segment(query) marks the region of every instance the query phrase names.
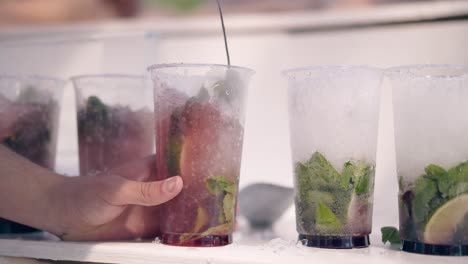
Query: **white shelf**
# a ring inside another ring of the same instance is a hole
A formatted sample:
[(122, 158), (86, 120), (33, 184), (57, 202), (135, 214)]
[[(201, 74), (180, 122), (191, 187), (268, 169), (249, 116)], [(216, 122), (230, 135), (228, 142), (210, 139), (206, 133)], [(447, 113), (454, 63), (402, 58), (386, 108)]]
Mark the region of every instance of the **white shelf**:
[(364, 249), (342, 250), (321, 249), (298, 246), (292, 242), (280, 241), (283, 243), (261, 243), (249, 245), (237, 244), (215, 248), (187, 248), (167, 246), (151, 242), (121, 242), (89, 243), (17, 240), (0, 239), (0, 256), (66, 261), (74, 261), (104, 263), (144, 264), (151, 263), (171, 264), (178, 263), (190, 264), (207, 263), (231, 264), (238, 263), (254, 264), (267, 263), (292, 263), (296, 264), (305, 263), (309, 264), (334, 263), (357, 263), (361, 264), (372, 263), (383, 264), (387, 263), (430, 264), (464, 264), (468, 263), (468, 257), (449, 257), (427, 256), (402, 252), (382, 247), (374, 246)]

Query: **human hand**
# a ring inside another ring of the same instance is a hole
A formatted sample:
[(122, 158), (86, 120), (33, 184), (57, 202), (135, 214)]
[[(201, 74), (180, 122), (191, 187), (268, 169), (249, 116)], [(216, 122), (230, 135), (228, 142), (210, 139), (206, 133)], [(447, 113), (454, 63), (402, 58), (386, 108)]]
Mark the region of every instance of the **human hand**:
[(155, 206), (168, 201), (176, 196), (182, 189), (183, 184), (182, 178), (178, 176), (162, 181), (155, 181), (155, 161), (154, 156), (144, 160), (133, 162), (114, 169), (107, 173), (102, 175), (65, 178), (52, 193), (52, 202), (59, 204), (55, 213), (60, 237), (65, 240), (119, 240), (141, 238), (153, 238), (157, 236), (159, 231), (157, 210)]

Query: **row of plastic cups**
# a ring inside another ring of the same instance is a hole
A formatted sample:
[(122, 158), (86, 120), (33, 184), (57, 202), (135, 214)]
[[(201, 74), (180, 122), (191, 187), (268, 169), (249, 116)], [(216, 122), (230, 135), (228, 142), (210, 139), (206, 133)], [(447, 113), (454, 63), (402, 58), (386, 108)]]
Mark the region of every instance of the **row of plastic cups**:
[[(436, 66), (409, 66), (383, 70), (367, 67), (312, 67), (285, 71), (289, 83), (289, 104), (291, 144), (295, 175), (297, 230), (301, 241), (307, 246), (347, 248), (368, 246), (372, 222), (372, 207), (381, 81), (386, 74), (393, 84), (393, 93), (397, 163), (400, 187), (400, 227), (404, 250), (432, 254), (466, 255), (468, 244), (467, 216), (468, 208), (468, 147), (463, 142), (468, 120), (462, 116), (468, 106), (463, 100), (468, 86), (468, 67), (440, 65)], [(155, 127), (158, 180), (180, 174), (185, 182), (184, 192), (161, 208), (162, 243), (178, 245), (214, 246), (231, 243), (240, 170), (247, 84), (254, 71), (245, 68), (216, 65), (169, 64), (150, 67), (154, 87), (155, 119), (146, 103), (151, 96), (146, 93), (144, 78), (118, 75), (72, 77), (76, 90), (81, 174), (95, 174), (122, 163), (151, 154), (153, 150), (153, 123)], [(50, 168), (54, 153), (60, 90), (36, 83), (25, 85), (17, 82), (1, 90), (5, 98), (0, 99), (0, 118), (3, 124), (13, 123), (3, 143), (34, 161)], [(43, 118), (35, 118), (33, 113)]]
[(407, 66), (389, 69), (385, 71), (363, 67), (319, 67), (286, 71), (290, 81), (289, 100), (291, 146), (295, 172), (297, 229), (304, 244), (321, 247), (360, 247), (369, 245), (368, 237), (372, 228), (373, 191), (377, 145), (377, 132), (379, 112), (380, 85), (383, 78), (387, 77), (392, 85), (397, 168), (399, 188), (400, 233), (403, 250), (430, 254), (453, 255), (466, 255), (468, 251), (468, 166), (468, 145), (464, 144), (464, 132), (468, 130), (468, 120), (463, 115), (468, 109), (464, 99), (468, 94), (468, 68), (464, 66)]

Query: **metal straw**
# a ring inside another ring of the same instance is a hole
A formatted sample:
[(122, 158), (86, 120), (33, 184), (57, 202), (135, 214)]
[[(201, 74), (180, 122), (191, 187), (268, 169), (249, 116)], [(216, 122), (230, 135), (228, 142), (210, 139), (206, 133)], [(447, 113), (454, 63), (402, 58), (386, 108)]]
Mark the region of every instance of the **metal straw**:
[(225, 25), (224, 26), (224, 21), (221, 4), (221, 0), (217, 0), (218, 7), (219, 11), (220, 18), (221, 20), (222, 28), (224, 39), (226, 53), (227, 59), (227, 63), (229, 67), (231, 66), (228, 45), (226, 34)]

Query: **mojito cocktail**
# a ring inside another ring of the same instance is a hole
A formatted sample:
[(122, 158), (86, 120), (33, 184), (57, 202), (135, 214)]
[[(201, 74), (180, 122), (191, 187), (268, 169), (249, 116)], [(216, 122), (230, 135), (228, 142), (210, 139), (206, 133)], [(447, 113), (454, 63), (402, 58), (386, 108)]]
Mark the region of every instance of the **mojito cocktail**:
[(151, 108), (151, 89), (145, 86), (145, 81), (143, 77), (139, 76), (115, 75), (91, 75), (72, 78), (75, 86), (77, 109), (79, 153), (80, 175), (94, 175), (128, 162), (146, 157), (152, 154), (154, 147), (153, 112)]
[(296, 202), (296, 220), (299, 239), (304, 245), (315, 247), (342, 248), (364, 247), (369, 245), (369, 236), (372, 228), (372, 211), (379, 109), (379, 93), (382, 74), (379, 70), (365, 67), (331, 67), (315, 67), (289, 70), (284, 72), (289, 82), (289, 109), (291, 144), (295, 180)]
[(245, 107), (247, 92), (247, 85), (253, 71), (244, 68), (219, 65), (210, 65), (170, 64), (168, 65), (156, 65), (149, 68), (154, 84), (156, 131), (156, 149), (158, 178), (165, 179), (179, 174), (183, 179), (185, 187), (178, 196), (162, 206), (160, 217), (162, 234), (161, 241), (166, 244), (184, 246), (219, 246), (231, 243), (234, 224), (243, 142)]
[[(55, 164), (56, 148), (59, 124), (60, 105), (63, 91), (64, 81), (47, 77), (40, 77), (0, 76), (0, 143), (18, 154), (43, 167), (53, 171)], [(5, 220), (0, 220), (0, 233), (23, 233), (37, 230)]]
[(411, 252), (439, 255), (468, 255), (468, 146), (465, 142), (468, 129), (468, 119), (464, 115), (468, 110), (468, 105), (465, 99), (468, 94), (468, 67), (460, 66), (432, 65), (434, 66), (410, 66), (391, 69), (388, 72), (393, 88), (393, 102), (397, 169), (399, 180), (399, 198), (400, 232), (403, 250)]

